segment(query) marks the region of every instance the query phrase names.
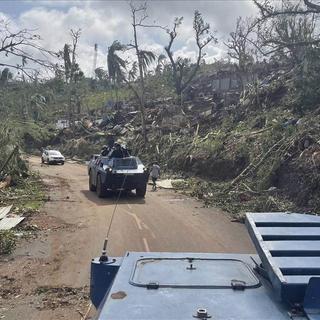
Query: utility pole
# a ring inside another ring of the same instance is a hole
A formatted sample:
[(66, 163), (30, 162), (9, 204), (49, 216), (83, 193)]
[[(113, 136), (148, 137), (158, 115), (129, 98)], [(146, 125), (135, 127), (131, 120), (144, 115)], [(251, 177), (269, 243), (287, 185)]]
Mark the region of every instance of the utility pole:
[(95, 79), (96, 79), (96, 73), (95, 73), (97, 62), (97, 57), (98, 45), (96, 42), (94, 45), (94, 52), (93, 65), (92, 78)]

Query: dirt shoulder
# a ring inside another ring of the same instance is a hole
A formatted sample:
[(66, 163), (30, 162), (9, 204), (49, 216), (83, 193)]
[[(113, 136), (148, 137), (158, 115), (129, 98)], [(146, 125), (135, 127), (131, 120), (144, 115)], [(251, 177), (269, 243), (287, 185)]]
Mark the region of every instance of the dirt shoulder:
[[(26, 319), (26, 313), (30, 320), (82, 319), (91, 303), (88, 296), (89, 272), (91, 258), (99, 255), (106, 232), (115, 204), (115, 198), (101, 199), (87, 189), (87, 170), (84, 165), (67, 163), (63, 166), (53, 166), (41, 165), (39, 159), (32, 157), (30, 162), (34, 170), (39, 171), (47, 190), (49, 199), (39, 213), (29, 218), (30, 224), (37, 226), (38, 230), (35, 237), (22, 240), (12, 255), (0, 258), (0, 319)], [(110, 234), (108, 254), (112, 256), (121, 256), (127, 251), (239, 252), (255, 252), (243, 224), (231, 223), (228, 216), (216, 209), (203, 208), (200, 202), (169, 191), (161, 190), (153, 193), (148, 191), (145, 200), (138, 199), (132, 194), (121, 197)]]

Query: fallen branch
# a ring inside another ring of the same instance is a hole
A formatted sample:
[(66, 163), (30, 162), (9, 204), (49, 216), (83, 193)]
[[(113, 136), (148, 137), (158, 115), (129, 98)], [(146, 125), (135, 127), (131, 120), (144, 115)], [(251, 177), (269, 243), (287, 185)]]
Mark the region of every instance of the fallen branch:
[(255, 131), (254, 131), (250, 133), (248, 133), (248, 136), (252, 136), (258, 134), (268, 131), (274, 127), (271, 126), (269, 127), (268, 127)]
[(92, 307), (92, 303), (90, 303), (86, 312), (84, 316), (83, 315), (83, 320), (87, 320), (88, 318), (88, 316)]
[(253, 190), (246, 184), (243, 182), (242, 181), (242, 185), (246, 188), (248, 192), (254, 195), (259, 195), (262, 193)]
[(233, 187), (233, 186), (243, 178), (245, 177), (248, 172), (252, 169), (253, 169), (257, 170), (268, 157), (284, 140), (286, 138), (283, 138), (280, 140), (269, 149), (260, 159), (257, 163), (252, 162), (235, 178), (230, 184), (229, 188)]
[(0, 174), (1, 174), (12, 158), (14, 154), (18, 151), (18, 146), (15, 146), (15, 147), (7, 159), (2, 166), (0, 170)]

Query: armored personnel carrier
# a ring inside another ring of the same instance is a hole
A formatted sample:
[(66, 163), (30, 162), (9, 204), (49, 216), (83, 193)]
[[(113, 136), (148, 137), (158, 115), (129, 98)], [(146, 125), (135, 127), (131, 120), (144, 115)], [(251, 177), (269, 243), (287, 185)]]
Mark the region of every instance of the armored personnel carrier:
[(149, 174), (148, 169), (146, 168), (138, 157), (132, 156), (123, 157), (119, 158), (110, 156), (103, 156), (99, 155), (91, 158), (91, 160), (88, 165), (89, 185), (90, 191), (96, 191), (99, 198), (107, 197), (109, 190), (124, 190), (128, 191), (135, 190), (137, 196), (143, 198), (146, 193)]

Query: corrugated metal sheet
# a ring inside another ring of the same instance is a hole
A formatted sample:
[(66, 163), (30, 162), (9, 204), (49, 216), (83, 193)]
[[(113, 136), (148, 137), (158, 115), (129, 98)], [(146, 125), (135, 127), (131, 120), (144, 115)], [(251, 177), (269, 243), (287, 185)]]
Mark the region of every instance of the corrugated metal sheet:
[(11, 206), (3, 207), (0, 208), (0, 219), (2, 219), (9, 213), (12, 208), (12, 204)]
[(9, 230), (13, 228), (17, 225), (23, 220), (24, 220), (24, 217), (7, 217), (0, 220), (0, 230)]

